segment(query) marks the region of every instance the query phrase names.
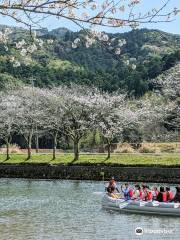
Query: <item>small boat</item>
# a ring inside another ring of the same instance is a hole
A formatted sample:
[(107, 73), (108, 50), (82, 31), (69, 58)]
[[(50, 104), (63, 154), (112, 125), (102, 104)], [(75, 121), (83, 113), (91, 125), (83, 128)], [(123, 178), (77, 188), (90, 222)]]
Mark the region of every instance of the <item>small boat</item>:
[(179, 216), (180, 218), (180, 203), (176, 203), (172, 202), (171, 203), (167, 202), (150, 201), (134, 200), (126, 200), (121, 198), (117, 199), (110, 197), (106, 194), (103, 196), (102, 203), (102, 207), (106, 209), (114, 210), (122, 212), (134, 213), (147, 214), (161, 215), (170, 216)]

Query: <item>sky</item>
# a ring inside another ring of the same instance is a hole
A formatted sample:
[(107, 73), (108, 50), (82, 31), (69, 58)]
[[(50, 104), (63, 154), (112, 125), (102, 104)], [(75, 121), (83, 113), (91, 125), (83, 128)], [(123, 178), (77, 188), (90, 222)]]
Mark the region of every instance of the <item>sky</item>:
[[(153, 29), (158, 29), (167, 32), (176, 34), (180, 34), (180, 14), (179, 14), (174, 17), (172, 22), (166, 23), (168, 22), (161, 23), (145, 24), (140, 26), (140, 28), (144, 28), (142, 27)], [(73, 31), (77, 31), (81, 29), (80, 28), (70, 21), (65, 19), (59, 19), (59, 20), (54, 17), (50, 17), (41, 22), (41, 27), (45, 27), (49, 29), (49, 30), (61, 27), (65, 27)], [(160, 7), (166, 0), (141, 0), (142, 2), (140, 6), (138, 8), (139, 11), (144, 12), (148, 11), (149, 9), (156, 8)], [(124, 32), (132, 30), (129, 28), (112, 28), (102, 27), (104, 28), (100, 28), (97, 30), (115, 33), (118, 32)], [(12, 26), (21, 26), (11, 19), (7, 17), (4, 17), (0, 16), (0, 24), (4, 24)], [(169, 4), (168, 4), (166, 8), (166, 13), (175, 7), (180, 8), (180, 0), (171, 0)]]

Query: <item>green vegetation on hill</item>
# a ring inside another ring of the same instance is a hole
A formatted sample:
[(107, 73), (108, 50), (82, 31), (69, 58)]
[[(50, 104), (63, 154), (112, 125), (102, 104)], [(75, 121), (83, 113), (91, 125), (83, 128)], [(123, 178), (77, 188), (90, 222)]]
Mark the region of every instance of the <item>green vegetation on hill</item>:
[(0, 73), (0, 89), (3, 89), (1, 88), (5, 89), (5, 88), (10, 86), (13, 87), (19, 86), (23, 84), (24, 83), (20, 80), (7, 73)]
[[(86, 48), (83, 41), (84, 31), (76, 32), (72, 32), (65, 28), (61, 28), (50, 31), (45, 29), (37, 31), (40, 37), (46, 42), (47, 39), (55, 39), (52, 45), (46, 44), (42, 50), (38, 50), (33, 56), (33, 61), (27, 66), (23, 64), (15, 69), (7, 57), (15, 50), (12, 43), (7, 53), (2, 45), (0, 45), (0, 74), (5, 74), (11, 78), (19, 79), (28, 84), (30, 78), (35, 78), (35, 85), (40, 87), (52, 85), (56, 85), (73, 82), (80, 84), (94, 85), (104, 90), (111, 91), (123, 89), (136, 96), (140, 96), (152, 89), (149, 79), (154, 78), (176, 64), (180, 59), (180, 36), (166, 33), (156, 30), (146, 30), (148, 29), (134, 30), (128, 33), (114, 34), (108, 34), (110, 38), (115, 38), (114, 46), (119, 39), (126, 39), (127, 44), (122, 47), (122, 52), (120, 56), (115, 55), (113, 51), (109, 51), (105, 45), (105, 47), (98, 43), (93, 44), (90, 48)], [(22, 29), (13, 28), (12, 39), (18, 39), (27, 38), (27, 33)], [(80, 46), (74, 50), (72, 47), (72, 41), (77, 37), (82, 39)], [(124, 63), (128, 59), (138, 67), (134, 70), (129, 66)]]

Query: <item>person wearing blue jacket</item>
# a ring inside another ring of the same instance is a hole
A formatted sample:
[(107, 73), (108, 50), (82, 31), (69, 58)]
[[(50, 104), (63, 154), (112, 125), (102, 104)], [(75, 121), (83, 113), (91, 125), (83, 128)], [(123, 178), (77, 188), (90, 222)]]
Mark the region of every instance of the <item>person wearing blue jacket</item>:
[(130, 191), (129, 184), (127, 183), (125, 183), (125, 185), (124, 189), (122, 185), (121, 188), (122, 193), (123, 192), (125, 200), (129, 200), (130, 198)]

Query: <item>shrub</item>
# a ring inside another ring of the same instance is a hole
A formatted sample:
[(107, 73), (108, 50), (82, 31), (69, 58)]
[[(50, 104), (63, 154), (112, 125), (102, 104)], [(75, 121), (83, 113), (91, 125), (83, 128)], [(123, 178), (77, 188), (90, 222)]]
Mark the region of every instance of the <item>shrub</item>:
[(139, 148), (139, 152), (142, 153), (155, 153), (156, 151), (156, 149), (151, 147), (143, 146)]
[(122, 132), (123, 138), (123, 142), (128, 143), (135, 149), (139, 149), (137, 148), (141, 147), (141, 144), (143, 140), (142, 136), (142, 132), (136, 127), (138, 126), (132, 126), (129, 128), (124, 129), (123, 134)]
[[(9, 148), (9, 152), (12, 153), (22, 153), (21, 149), (20, 148), (17, 144), (10, 144)], [(6, 153), (6, 145), (2, 145), (0, 149), (1, 154), (2, 153)]]
[(128, 143), (125, 143), (121, 144), (117, 144), (117, 149), (113, 152), (118, 153), (133, 153), (134, 151), (134, 150), (130, 144)]
[(161, 148), (161, 151), (164, 152), (171, 152), (169, 153), (175, 152), (175, 148), (172, 146), (166, 146), (165, 148)]
[(176, 145), (171, 143), (164, 143), (160, 145), (161, 151), (164, 152), (175, 152), (176, 150)]

